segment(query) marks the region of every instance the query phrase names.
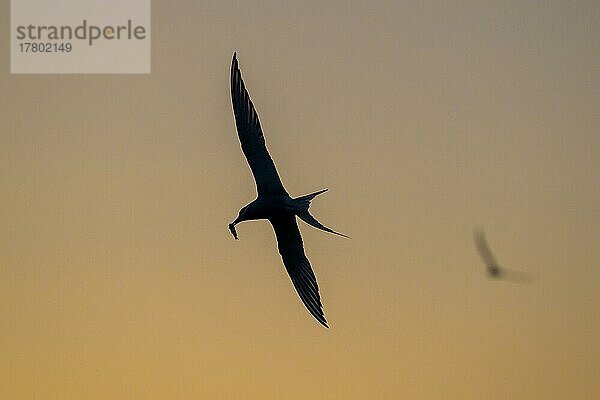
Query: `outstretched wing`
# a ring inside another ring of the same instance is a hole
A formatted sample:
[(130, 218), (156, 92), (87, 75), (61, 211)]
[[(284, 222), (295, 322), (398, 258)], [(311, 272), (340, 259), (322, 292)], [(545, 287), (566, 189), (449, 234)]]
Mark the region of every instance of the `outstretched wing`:
[(267, 150), (263, 133), (260, 124), (259, 119), (252, 102), (246, 89), (239, 69), (236, 55), (234, 52), (231, 68), (231, 94), (238, 135), (243, 152), (251, 169), (256, 183), (258, 195), (288, 195), (277, 172), (275, 165)]
[(311, 314), (324, 326), (328, 327), (327, 322), (324, 316), (320, 299), (318, 285), (309, 261), (305, 255), (301, 235), (294, 215), (270, 219), (277, 238), (278, 248), (284, 264), (294, 286), (302, 301)]
[(474, 236), (475, 244), (480, 255), (485, 264), (489, 267), (491, 266), (498, 267), (498, 265), (487, 244), (483, 230), (478, 229), (474, 231)]

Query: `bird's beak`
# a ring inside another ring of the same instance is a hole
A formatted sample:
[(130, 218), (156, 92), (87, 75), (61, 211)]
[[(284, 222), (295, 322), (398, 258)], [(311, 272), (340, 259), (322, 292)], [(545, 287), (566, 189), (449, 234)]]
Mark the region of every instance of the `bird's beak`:
[(230, 231), (236, 240), (238, 240), (237, 231), (236, 233), (235, 225), (240, 222), (238, 216), (234, 222), (229, 224), (229, 226), (228, 226)]

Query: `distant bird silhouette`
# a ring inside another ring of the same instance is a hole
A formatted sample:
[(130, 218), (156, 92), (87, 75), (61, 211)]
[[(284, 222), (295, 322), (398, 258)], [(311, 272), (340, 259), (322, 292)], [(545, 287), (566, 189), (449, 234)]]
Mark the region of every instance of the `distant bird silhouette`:
[(321, 224), (308, 211), (312, 199), (328, 189), (322, 190), (296, 198), (291, 198), (283, 186), (273, 161), (268, 152), (258, 116), (243, 82), (237, 59), (234, 52), (231, 68), (231, 94), (234, 114), (240, 143), (255, 180), (257, 188), (257, 199), (241, 208), (236, 219), (228, 226), (236, 241), (238, 238), (235, 225), (243, 221), (251, 220), (266, 219), (271, 223), (277, 239), (279, 251), (286, 269), (296, 290), (307, 309), (323, 326), (328, 327), (323, 311), (317, 282), (309, 261), (304, 252), (302, 238), (296, 220), (296, 216), (312, 226), (330, 233), (347, 237)]
[(517, 283), (531, 283), (532, 279), (531, 275), (527, 273), (506, 268), (500, 267), (490, 250), (486, 240), (485, 235), (482, 229), (474, 229), (474, 239), (476, 247), (480, 255), (486, 266), (489, 277), (493, 279), (501, 279)]

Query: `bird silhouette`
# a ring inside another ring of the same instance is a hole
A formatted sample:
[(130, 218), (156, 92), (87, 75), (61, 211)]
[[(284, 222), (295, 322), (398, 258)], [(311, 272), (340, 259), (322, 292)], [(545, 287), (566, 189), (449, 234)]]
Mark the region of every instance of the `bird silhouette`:
[(493, 279), (501, 279), (517, 283), (525, 284), (526, 283), (531, 283), (533, 277), (529, 274), (524, 272), (506, 268), (504, 267), (500, 267), (488, 246), (484, 232), (481, 228), (474, 229), (474, 241), (479, 254), (486, 266), (486, 270), (489, 277)]
[(257, 199), (241, 208), (236, 219), (228, 226), (236, 241), (238, 237), (235, 225), (243, 221), (265, 219), (271, 223), (275, 233), (279, 251), (284, 265), (301, 300), (310, 313), (324, 326), (328, 327), (324, 314), (316, 278), (304, 251), (302, 238), (296, 220), (296, 216), (312, 226), (327, 232), (346, 237), (346, 235), (336, 232), (317, 221), (308, 211), (312, 199), (328, 189), (322, 190), (293, 199), (284, 188), (273, 161), (266, 147), (265, 140), (257, 113), (246, 89), (239, 69), (236, 53), (234, 53), (231, 66), (231, 96), (238, 136), (242, 150), (253, 174), (257, 189)]

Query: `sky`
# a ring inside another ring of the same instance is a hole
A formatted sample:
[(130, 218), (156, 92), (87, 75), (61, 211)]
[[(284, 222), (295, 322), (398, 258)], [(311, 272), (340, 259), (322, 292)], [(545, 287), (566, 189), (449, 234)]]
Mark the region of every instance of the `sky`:
[[(152, 3), (152, 74), (143, 75), (10, 75), (8, 28), (0, 35), (0, 168), (0, 398), (13, 399), (331, 399), (600, 399), (600, 247), (600, 134), (600, 4), (596, 1), (485, 1), (262, 2), (188, 1)], [(311, 212), (324, 224), (351, 236), (352, 240), (326, 234), (299, 221), (306, 251), (318, 279), (329, 330), (318, 324), (303, 307), (281, 263), (272, 229), (265, 220), (238, 224), (239, 242), (226, 229), (241, 207), (255, 198), (255, 186), (237, 140), (229, 91), (229, 67), (234, 50), (281, 178), (292, 197), (330, 188), (312, 202)], [(501, 265), (534, 274), (533, 285), (489, 280), (473, 243), (473, 228), (484, 227), (490, 247)], [(0, 26), (10, 26), (9, 3), (0, 5)]]

